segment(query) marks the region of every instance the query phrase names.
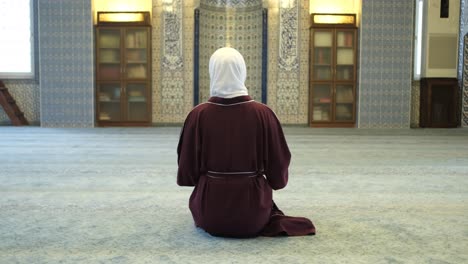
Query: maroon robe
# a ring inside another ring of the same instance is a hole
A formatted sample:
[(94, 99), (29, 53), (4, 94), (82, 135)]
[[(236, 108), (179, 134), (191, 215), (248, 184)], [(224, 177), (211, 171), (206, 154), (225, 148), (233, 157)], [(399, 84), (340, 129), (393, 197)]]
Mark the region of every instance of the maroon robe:
[(253, 101), (250, 96), (240, 96), (230, 99), (211, 97), (208, 102), (197, 106), (188, 114), (181, 133), (178, 148), (178, 167), (177, 183), (181, 186), (195, 186), (189, 204), (196, 226), (200, 227), (212, 235), (232, 237), (251, 237), (259, 235), (269, 236), (284, 235), (300, 235), (315, 234), (315, 229), (311, 221), (305, 218), (285, 216), (276, 206), (272, 199), (272, 189), (277, 190), (285, 187), (288, 180), (288, 168), (291, 156), (280, 123), (272, 110), (265, 105)]

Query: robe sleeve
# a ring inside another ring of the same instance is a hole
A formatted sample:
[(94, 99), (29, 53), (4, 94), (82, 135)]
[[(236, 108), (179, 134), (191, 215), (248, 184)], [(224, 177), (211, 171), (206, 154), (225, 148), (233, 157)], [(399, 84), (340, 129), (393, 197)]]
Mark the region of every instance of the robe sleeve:
[(178, 163), (177, 184), (180, 186), (195, 186), (198, 182), (199, 177), (200, 151), (200, 145), (198, 128), (197, 123), (198, 118), (191, 113), (190, 113), (185, 121), (184, 125), (181, 132), (177, 149), (178, 159)]
[(288, 180), (288, 169), (291, 159), (291, 155), (280, 122), (272, 110), (265, 125), (265, 138), (266, 136), (264, 153), (265, 157), (265, 174), (268, 182), (272, 189), (276, 190), (284, 188), (287, 184)]

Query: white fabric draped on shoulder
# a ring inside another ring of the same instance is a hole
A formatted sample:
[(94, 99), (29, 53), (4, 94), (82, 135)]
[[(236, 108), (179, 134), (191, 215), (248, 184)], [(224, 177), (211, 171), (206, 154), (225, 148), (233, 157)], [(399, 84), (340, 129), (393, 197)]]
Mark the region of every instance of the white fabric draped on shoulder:
[(247, 76), (246, 65), (243, 57), (236, 49), (225, 47), (215, 51), (211, 57), (209, 63), (210, 85), (210, 96), (214, 96), (224, 98), (232, 98), (234, 97), (248, 95), (248, 91), (244, 84)]

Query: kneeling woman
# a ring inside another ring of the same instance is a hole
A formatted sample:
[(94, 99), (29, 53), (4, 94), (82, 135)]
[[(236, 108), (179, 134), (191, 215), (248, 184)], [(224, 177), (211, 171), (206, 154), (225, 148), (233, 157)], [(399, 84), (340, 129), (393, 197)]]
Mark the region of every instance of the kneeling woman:
[(230, 48), (221, 48), (214, 53), (210, 59), (209, 65), (211, 97), (208, 101), (197, 106), (187, 116), (181, 133), (177, 151), (178, 155), (178, 167), (177, 183), (182, 186), (196, 186), (188, 202), (196, 225), (214, 236), (239, 237), (270, 236), (287, 235), (294, 236), (315, 234), (315, 227), (308, 218), (285, 216), (277, 207), (272, 199), (272, 189), (277, 190), (285, 187), (288, 180), (288, 168), (291, 157), (280, 123), (272, 110), (265, 105), (254, 101), (249, 95), (244, 84), (246, 77), (246, 67), (243, 57), (237, 50)]

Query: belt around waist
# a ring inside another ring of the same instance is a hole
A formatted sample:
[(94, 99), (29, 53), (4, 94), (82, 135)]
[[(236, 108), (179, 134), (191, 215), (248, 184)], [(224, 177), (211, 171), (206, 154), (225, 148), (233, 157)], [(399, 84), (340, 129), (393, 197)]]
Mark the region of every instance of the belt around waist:
[(223, 172), (211, 171), (207, 171), (206, 176), (212, 178), (218, 178), (237, 177), (255, 177), (263, 175), (263, 171), (259, 171), (239, 172)]

